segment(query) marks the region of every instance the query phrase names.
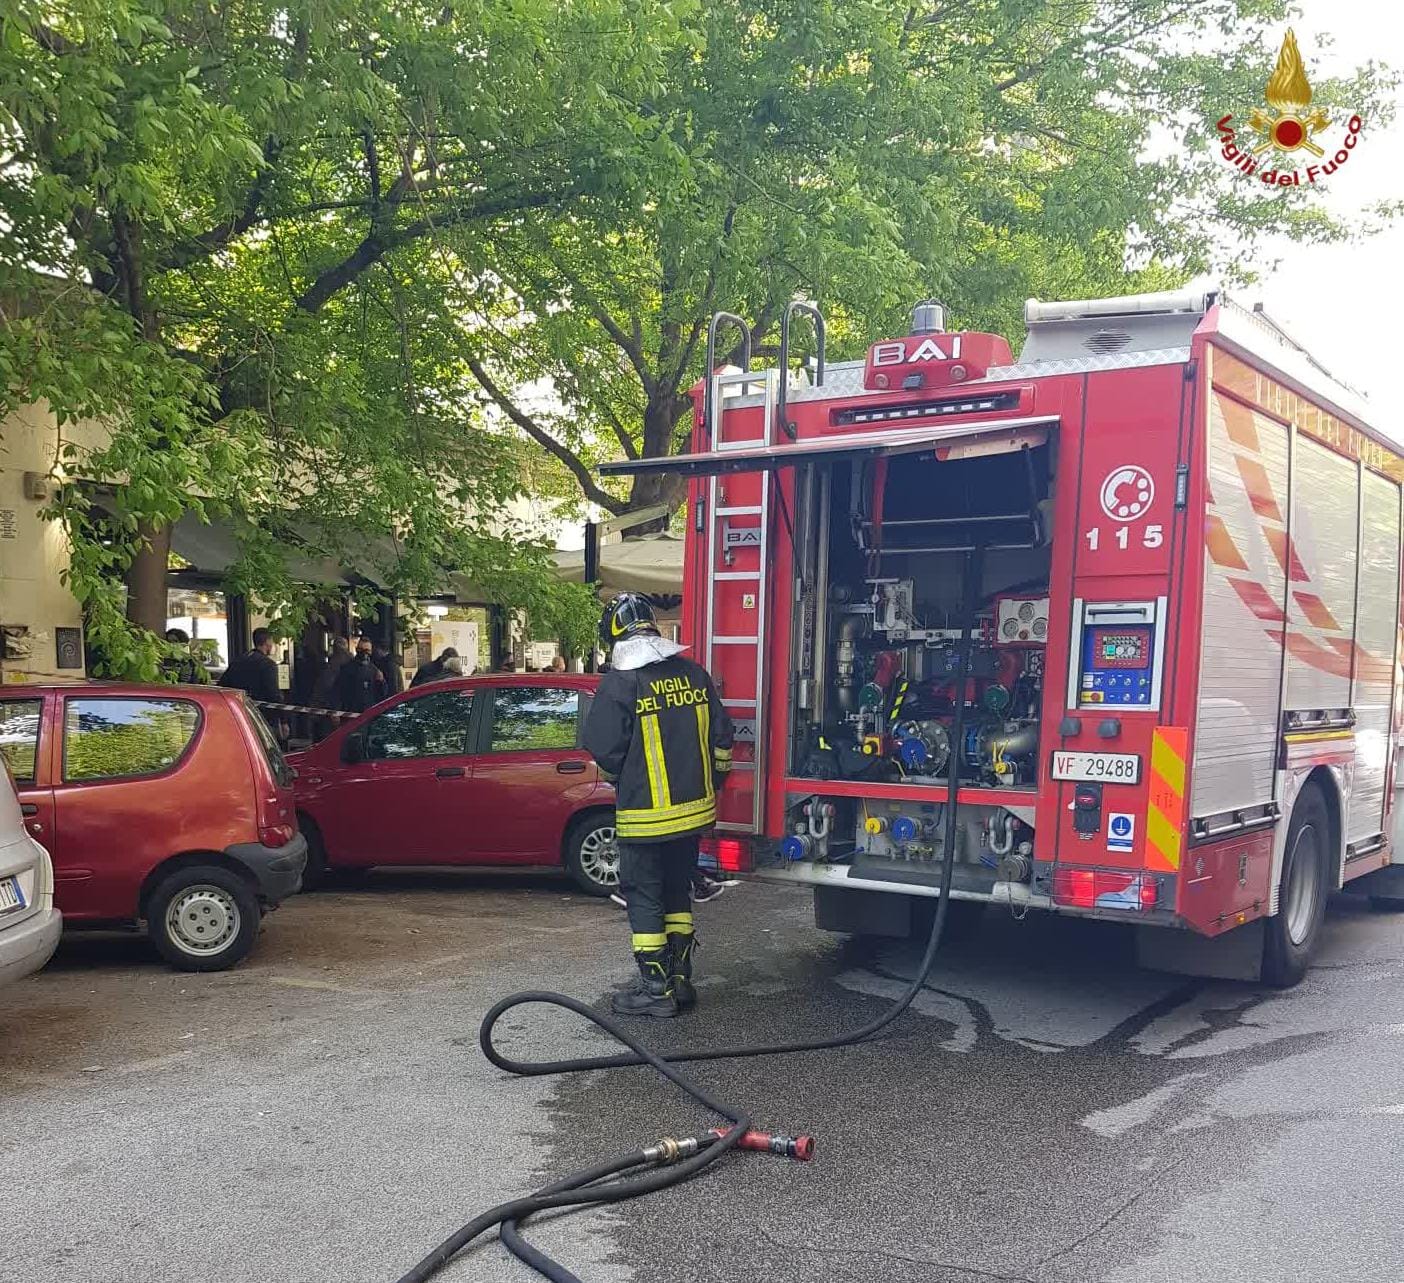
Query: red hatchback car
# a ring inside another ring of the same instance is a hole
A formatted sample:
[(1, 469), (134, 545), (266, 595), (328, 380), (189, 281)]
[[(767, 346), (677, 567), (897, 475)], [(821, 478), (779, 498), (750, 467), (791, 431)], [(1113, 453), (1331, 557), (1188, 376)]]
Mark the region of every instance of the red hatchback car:
[(298, 890), (306, 858), (306, 842), (295, 826), (291, 773), (262, 717), (240, 692), (210, 687), (103, 683), (0, 688), (0, 750), (14, 775), (27, 829), (51, 853), (56, 901), (66, 926), (147, 924), (148, 935), (167, 961), (184, 970), (210, 971), (228, 968), (249, 954), (264, 911)]
[(288, 757), (298, 773), (295, 785), (298, 818), (309, 844), (308, 886), (328, 870), (397, 865), (564, 866), (582, 890), (605, 896), (619, 884), (612, 788), (580, 745), (580, 731), (599, 678), (593, 676), (546, 673), (450, 679), (420, 686), (384, 702), (341, 727), (314, 748)]

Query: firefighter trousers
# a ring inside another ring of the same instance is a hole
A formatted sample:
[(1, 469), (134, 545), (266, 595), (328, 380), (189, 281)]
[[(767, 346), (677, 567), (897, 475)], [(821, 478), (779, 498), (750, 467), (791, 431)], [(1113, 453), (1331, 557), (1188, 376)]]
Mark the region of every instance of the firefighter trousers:
[(650, 843), (623, 842), (619, 843), (621, 892), (625, 896), (632, 937), (632, 949), (636, 954), (663, 949), (669, 944), (669, 935), (692, 934), (691, 881), (699, 854), (699, 835), (691, 835)]

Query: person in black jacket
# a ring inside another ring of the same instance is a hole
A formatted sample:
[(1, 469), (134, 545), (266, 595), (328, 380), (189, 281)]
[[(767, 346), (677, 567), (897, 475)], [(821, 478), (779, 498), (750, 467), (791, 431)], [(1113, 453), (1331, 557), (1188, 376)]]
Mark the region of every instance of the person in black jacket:
[(282, 703), (282, 697), (278, 682), (278, 666), (271, 657), (274, 646), (273, 634), (266, 628), (256, 628), (252, 634), (253, 648), (230, 664), (220, 679), (219, 686), (242, 690), (257, 702)]
[(383, 674), (374, 661), (372, 644), (369, 638), (361, 637), (357, 642), (355, 656), (341, 668), (337, 675), (334, 693), (337, 707), (348, 712), (363, 712), (386, 697), (387, 685)]
[(373, 642), (372, 647), (372, 658), (385, 680), (385, 695), (397, 694), (404, 690), (403, 676), (399, 663), (387, 647)]
[(583, 743), (604, 774), (614, 779), (621, 888), (626, 898), (639, 984), (633, 991), (616, 994), (612, 1006), (618, 1014), (671, 1017), (696, 1003), (692, 977), (695, 938), (690, 896), (690, 879), (696, 866), (700, 833), (715, 824), (717, 788), (725, 783), (731, 766), (733, 727), (707, 671), (680, 653), (684, 648), (660, 637), (651, 604), (641, 594), (623, 593), (609, 605), (601, 622), (601, 640), (610, 653), (610, 671), (602, 678), (583, 730)]
[(428, 682), (436, 681), (446, 676), (450, 675), (447, 666), (447, 660), (459, 657), (456, 649), (452, 647), (446, 647), (437, 658), (422, 665), (416, 670), (411, 682), (411, 688), (417, 687)]

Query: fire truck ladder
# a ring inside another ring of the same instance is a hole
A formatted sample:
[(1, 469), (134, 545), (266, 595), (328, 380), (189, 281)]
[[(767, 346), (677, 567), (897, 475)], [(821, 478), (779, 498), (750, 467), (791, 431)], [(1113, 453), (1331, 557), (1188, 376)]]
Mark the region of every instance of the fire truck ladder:
[[(757, 834), (762, 829), (765, 785), (760, 770), (765, 731), (768, 688), (766, 654), (766, 633), (771, 571), (771, 504), (775, 489), (770, 469), (759, 471), (759, 497), (755, 504), (727, 505), (719, 474), (708, 479), (706, 556), (707, 582), (700, 606), (704, 640), (703, 664), (715, 676), (717, 647), (750, 647), (754, 653), (754, 697), (729, 697), (724, 688), (724, 677), (718, 681), (722, 701), (736, 724), (738, 742), (752, 741), (752, 760), (734, 759), (732, 771), (752, 773), (752, 814), (749, 822), (718, 822), (717, 829)], [(779, 368), (753, 373), (749, 370), (753, 346), (750, 328), (737, 314), (717, 312), (708, 327), (706, 368), (710, 373), (704, 396), (704, 438), (710, 450), (720, 453), (776, 444), (780, 430), (792, 441), (796, 434), (785, 413), (790, 322), (794, 312), (803, 312), (813, 320), (817, 346), (816, 385), (824, 381), (825, 324), (817, 308), (807, 302), (794, 301), (787, 305), (782, 320)], [(755, 635), (728, 634), (717, 631), (717, 582), (748, 581), (755, 584)], [(722, 406), (729, 391), (732, 396), (750, 395), (757, 386), (764, 398), (761, 435), (738, 438), (724, 437)], [(722, 569), (728, 549), (725, 535), (731, 518), (756, 518), (756, 541), (747, 544), (758, 553), (757, 570)], [(726, 324), (740, 331), (740, 371), (716, 373), (716, 333)]]
[[(716, 828), (736, 832), (760, 832), (764, 791), (759, 773), (759, 747), (763, 743), (766, 669), (764, 655), (766, 623), (764, 604), (768, 586), (770, 501), (771, 487), (768, 471), (759, 474), (759, 503), (726, 506), (720, 475), (712, 475), (707, 482), (706, 584), (701, 603), (701, 624), (704, 641), (702, 661), (717, 683), (722, 702), (735, 723), (738, 742), (751, 741), (752, 759), (734, 758), (733, 773), (752, 773), (752, 813), (750, 822), (719, 822)], [(704, 396), (704, 439), (711, 450), (720, 452), (771, 443), (778, 384), (777, 371), (749, 372), (753, 335), (743, 318), (719, 311), (709, 322), (706, 361), (709, 377)], [(755, 635), (726, 634), (718, 632), (716, 584), (726, 581), (752, 581), (756, 589)], [(723, 440), (722, 406), (728, 395), (745, 396), (759, 385), (764, 395), (762, 436)], [(726, 533), (730, 518), (758, 518), (758, 543), (751, 544), (758, 554), (757, 570), (751, 571), (719, 569), (727, 552)], [(753, 697), (731, 697), (727, 692), (725, 675), (718, 675), (715, 657), (720, 648), (750, 647), (754, 652), (755, 680)], [(716, 372), (716, 338), (723, 324), (740, 330), (740, 371)]]

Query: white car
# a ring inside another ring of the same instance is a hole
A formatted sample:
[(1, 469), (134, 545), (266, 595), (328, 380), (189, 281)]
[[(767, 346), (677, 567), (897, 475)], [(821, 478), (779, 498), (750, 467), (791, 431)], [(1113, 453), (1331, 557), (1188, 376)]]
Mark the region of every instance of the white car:
[(62, 919), (53, 902), (53, 870), (48, 852), (29, 835), (8, 765), (3, 768), (4, 784), (0, 786), (0, 987), (42, 968), (53, 954), (61, 935)]

